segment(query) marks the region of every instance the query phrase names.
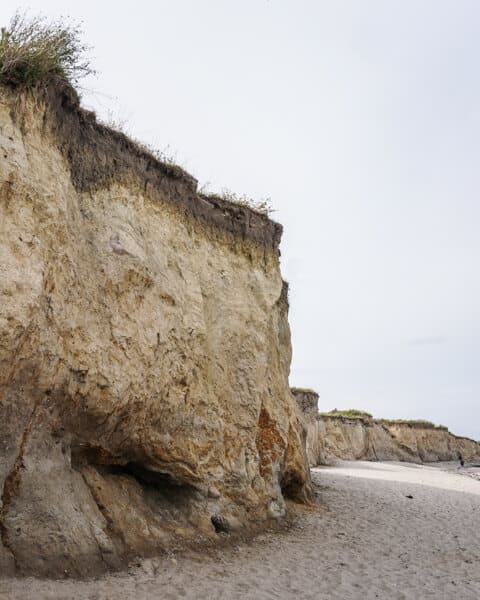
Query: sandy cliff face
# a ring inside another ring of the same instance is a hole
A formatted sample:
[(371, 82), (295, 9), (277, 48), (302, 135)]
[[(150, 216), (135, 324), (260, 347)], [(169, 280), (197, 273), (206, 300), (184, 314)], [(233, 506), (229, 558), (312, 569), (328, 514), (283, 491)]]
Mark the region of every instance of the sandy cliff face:
[(86, 575), (123, 564), (131, 555), (155, 552), (179, 538), (201, 535), (214, 538), (216, 530), (232, 529), (285, 514), (285, 497), (304, 499), (309, 495), (309, 478), (298, 411), (287, 384), (291, 354), (286, 295), (278, 265), (279, 226), (253, 211), (196, 195), (196, 182), (184, 172), (160, 165), (122, 136), (96, 124), (93, 116), (79, 110), (75, 97), (64, 91), (50, 92), (39, 98), (21, 96), (4, 89), (0, 91), (0, 485), (0, 572)]
[(445, 428), (431, 426), (421, 423), (403, 423), (365, 418), (348, 418), (341, 416), (319, 415), (318, 410), (318, 394), (312, 391), (294, 389), (292, 391), (303, 415), (307, 434), (306, 440), (308, 461), (311, 466), (334, 463), (336, 459), (351, 460), (389, 460), (418, 462), (455, 461), (461, 454), (466, 461), (480, 461), (480, 443), (454, 435)]
[(322, 425), (318, 418), (318, 404), (319, 396), (315, 391), (307, 389), (293, 388), (291, 390), (303, 417), (305, 431), (307, 459), (310, 466), (314, 466), (322, 463), (324, 456), (324, 443), (325, 437)]
[(319, 463), (329, 464), (336, 458), (348, 460), (360, 459), (365, 460), (394, 460), (412, 462), (456, 461), (461, 453), (466, 461), (480, 460), (480, 444), (472, 440), (455, 436), (446, 429), (429, 428), (424, 426), (414, 426), (407, 424), (388, 424), (373, 420), (347, 419), (336, 417), (319, 417), (318, 427), (323, 446)]
[(384, 427), (370, 419), (351, 419), (340, 417), (330, 417), (322, 416), (317, 418), (322, 444), (319, 463), (324, 464), (329, 464), (339, 458), (346, 460), (395, 460), (414, 461), (415, 457), (403, 451)]
[(395, 444), (399, 446), (402, 452), (423, 462), (447, 461), (456, 460), (461, 454), (465, 461), (480, 461), (480, 443), (470, 439), (454, 435), (445, 428), (427, 428), (420, 426), (410, 426), (406, 424), (397, 424), (393, 423), (382, 423), (384, 429), (390, 434)]

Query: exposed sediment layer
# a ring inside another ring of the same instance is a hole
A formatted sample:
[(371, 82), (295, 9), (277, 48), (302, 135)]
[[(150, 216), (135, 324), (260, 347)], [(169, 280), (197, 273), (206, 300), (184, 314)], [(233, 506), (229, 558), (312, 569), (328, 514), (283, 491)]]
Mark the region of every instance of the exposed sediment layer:
[(226, 201), (215, 195), (210, 196), (197, 193), (197, 180), (178, 166), (160, 161), (139, 143), (133, 141), (121, 132), (112, 129), (98, 122), (95, 113), (80, 108), (78, 94), (71, 88), (50, 86), (35, 93), (35, 106), (31, 101), (31, 97), (3, 88), (2, 97), (6, 99), (18, 126), (23, 129), (30, 129), (32, 112), (42, 112), (42, 123), (38, 123), (44, 133), (47, 129), (52, 142), (68, 164), (71, 184), (77, 193), (93, 193), (125, 180), (131, 184), (133, 180), (150, 199), (173, 205), (183, 212), (184, 216), (233, 234), (237, 237), (254, 241), (277, 252), (282, 233), (282, 226), (261, 213), (246, 206)]
[(287, 296), (277, 260), (281, 226), (250, 209), (197, 196), (195, 180), (176, 167), (161, 164), (122, 135), (97, 124), (93, 115), (82, 110), (70, 90), (51, 90), (37, 94), (20, 94), (0, 88), (0, 470), (0, 572), (7, 573), (84, 576), (124, 565), (132, 556), (152, 554), (168, 547), (173, 540), (215, 538), (218, 532), (251, 527), (286, 514), (285, 497), (305, 501), (311, 493), (301, 417), (287, 385), (291, 354)]
[(348, 418), (341, 416), (319, 415), (318, 410), (318, 395), (312, 391), (292, 389), (304, 416), (307, 433), (307, 453), (310, 466), (330, 464), (337, 459), (350, 460), (393, 460), (419, 463), (458, 460), (460, 455), (467, 461), (480, 461), (480, 443), (470, 439), (454, 435), (444, 427), (438, 427), (421, 422), (399, 422), (366, 418)]

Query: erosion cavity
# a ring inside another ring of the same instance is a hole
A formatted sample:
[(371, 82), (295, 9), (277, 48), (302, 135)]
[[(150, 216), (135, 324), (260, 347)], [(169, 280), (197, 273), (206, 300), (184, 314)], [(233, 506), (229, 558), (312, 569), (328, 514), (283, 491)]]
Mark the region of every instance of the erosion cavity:
[[(170, 473), (151, 469), (137, 462), (128, 462), (124, 464), (113, 461), (109, 465), (108, 458), (113, 459), (97, 448), (86, 448), (82, 446), (76, 446), (72, 451), (72, 467), (88, 480), (89, 469), (95, 469), (100, 479), (116, 481), (112, 486), (119, 487), (130, 485), (140, 490), (147, 504), (163, 519), (172, 521), (175, 526), (182, 522), (186, 523), (190, 514), (196, 510), (207, 510), (205, 499), (206, 494), (188, 482), (180, 480)], [(98, 497), (98, 491), (102, 486), (97, 485), (92, 491), (93, 497)], [(98, 506), (101, 511), (107, 511), (105, 502), (99, 502)]]

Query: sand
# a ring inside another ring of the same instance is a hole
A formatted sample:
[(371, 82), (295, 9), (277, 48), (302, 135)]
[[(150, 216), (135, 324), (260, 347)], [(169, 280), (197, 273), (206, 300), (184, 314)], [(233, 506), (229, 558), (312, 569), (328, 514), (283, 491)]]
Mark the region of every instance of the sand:
[(167, 600), (180, 599), (343, 599), (480, 599), (480, 492), (479, 469), (458, 470), (456, 465), (421, 466), (395, 463), (344, 462), (335, 467), (314, 469), (313, 475), (321, 508), (300, 515), (296, 525), (286, 532), (265, 534), (250, 543), (237, 544), (208, 555), (172, 556), (146, 561), (122, 574), (108, 575), (96, 581), (45, 581), (34, 579), (0, 580), (0, 598), (24, 600), (49, 598), (58, 600), (83, 599), (93, 600), (154, 599)]

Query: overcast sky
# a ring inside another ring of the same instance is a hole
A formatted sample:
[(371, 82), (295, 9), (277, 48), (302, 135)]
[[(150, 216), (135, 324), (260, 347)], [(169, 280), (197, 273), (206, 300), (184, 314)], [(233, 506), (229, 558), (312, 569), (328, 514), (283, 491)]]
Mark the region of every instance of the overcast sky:
[[(351, 407), (365, 409), (379, 417), (424, 418), (448, 425), (454, 432), (480, 438), (480, 200), (480, 3), (476, 0), (166, 0), (123, 2), (28, 0), (32, 14), (42, 12), (49, 17), (67, 15), (82, 22), (98, 76), (84, 82), (83, 103), (103, 116), (125, 122), (132, 135), (167, 151), (212, 191), (226, 188), (258, 198), (271, 197), (276, 219), (283, 223), (282, 270), (291, 287), (291, 324), (294, 352), (290, 383), (319, 391), (321, 410)], [(20, 4), (10, 0), (1, 0), (0, 19), (5, 24)]]

